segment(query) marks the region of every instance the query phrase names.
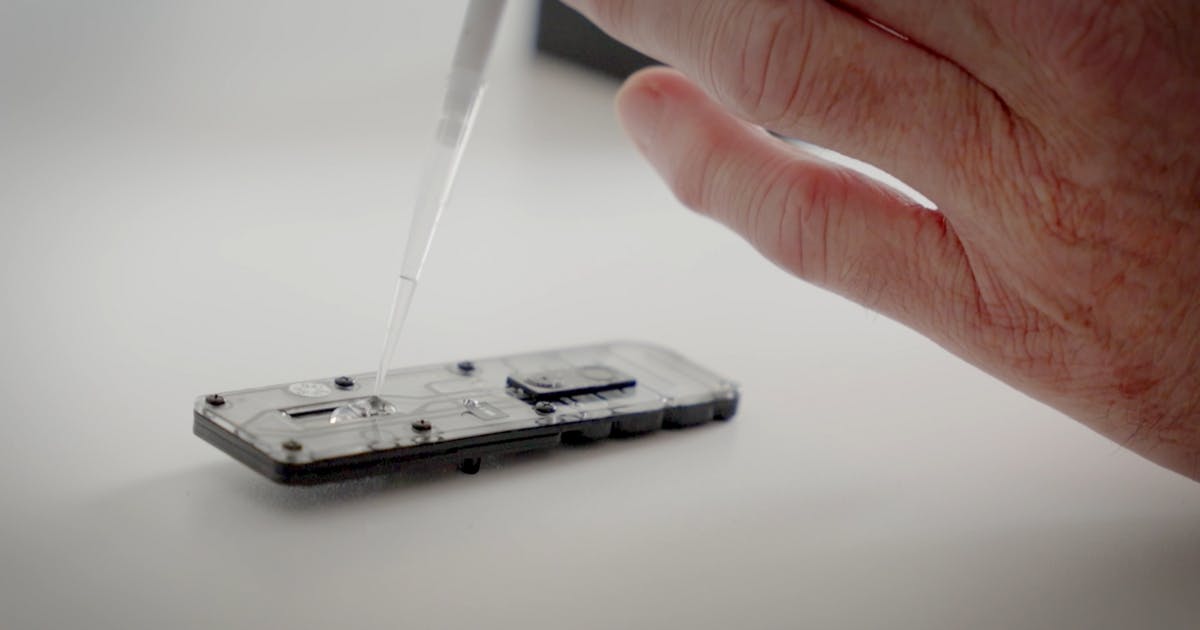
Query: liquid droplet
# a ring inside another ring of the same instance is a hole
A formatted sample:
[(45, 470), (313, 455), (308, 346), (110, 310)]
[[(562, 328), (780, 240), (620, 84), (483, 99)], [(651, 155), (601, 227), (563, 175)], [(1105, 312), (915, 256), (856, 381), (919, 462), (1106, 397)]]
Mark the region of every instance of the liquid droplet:
[(330, 418), (330, 424), (336, 424), (361, 420), (371, 417), (394, 414), (397, 410), (395, 406), (378, 396), (372, 396), (367, 398), (359, 399), (335, 409)]

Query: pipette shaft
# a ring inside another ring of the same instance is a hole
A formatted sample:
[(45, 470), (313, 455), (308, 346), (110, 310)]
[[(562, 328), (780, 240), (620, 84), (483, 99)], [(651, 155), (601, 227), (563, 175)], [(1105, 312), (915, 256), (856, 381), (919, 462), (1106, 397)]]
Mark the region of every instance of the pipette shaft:
[(460, 160), (471, 131), (484, 87), (483, 76), (506, 0), (470, 0), (454, 56), (441, 114), (428, 160), (419, 186), (403, 260), (393, 299), (384, 346), (377, 373), (374, 395), (380, 395), (404, 323), (443, 209), (448, 200)]

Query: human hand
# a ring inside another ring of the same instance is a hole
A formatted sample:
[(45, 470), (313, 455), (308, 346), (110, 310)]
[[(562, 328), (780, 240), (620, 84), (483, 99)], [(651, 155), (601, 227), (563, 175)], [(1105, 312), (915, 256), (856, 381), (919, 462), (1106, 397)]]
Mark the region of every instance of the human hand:
[[(774, 262), (798, 276), (895, 318), (1007, 382), (1154, 461), (1200, 481), (1200, 37), (1200, 5), (1190, 0), (1018, 2), (906, 0), (566, 0), (614, 36), (679, 69), (650, 69), (631, 77), (618, 97), (618, 111), (629, 134), (684, 204), (735, 229)], [(938, 211), (928, 210), (860, 175), (809, 156), (767, 135), (759, 126), (871, 162), (910, 184), (936, 203)]]

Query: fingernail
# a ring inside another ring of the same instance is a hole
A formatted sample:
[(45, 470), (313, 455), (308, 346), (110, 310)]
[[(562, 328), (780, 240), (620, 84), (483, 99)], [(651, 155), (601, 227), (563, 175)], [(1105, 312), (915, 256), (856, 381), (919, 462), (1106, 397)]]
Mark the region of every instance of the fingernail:
[(649, 83), (643, 83), (632, 88), (624, 90), (618, 95), (617, 104), (620, 121), (626, 132), (642, 152), (648, 154), (657, 134), (665, 108), (664, 95)]

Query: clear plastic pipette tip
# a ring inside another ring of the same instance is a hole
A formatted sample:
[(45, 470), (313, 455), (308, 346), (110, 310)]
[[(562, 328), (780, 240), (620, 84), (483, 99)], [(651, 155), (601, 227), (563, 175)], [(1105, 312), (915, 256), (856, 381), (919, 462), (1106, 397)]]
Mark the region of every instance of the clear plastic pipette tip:
[[(430, 157), (420, 183), (400, 274), (395, 291), (383, 350), (374, 385), (374, 398), (380, 397), (424, 264), (442, 212), (448, 200), (462, 155), (470, 134), (483, 90), (483, 74), (506, 0), (470, 0), (457, 46)], [(385, 407), (366, 405), (354, 409), (367, 415)]]

